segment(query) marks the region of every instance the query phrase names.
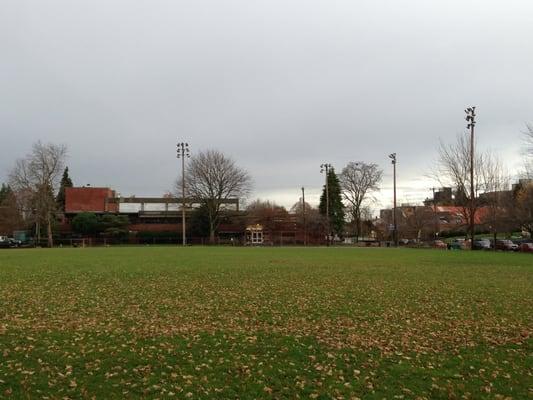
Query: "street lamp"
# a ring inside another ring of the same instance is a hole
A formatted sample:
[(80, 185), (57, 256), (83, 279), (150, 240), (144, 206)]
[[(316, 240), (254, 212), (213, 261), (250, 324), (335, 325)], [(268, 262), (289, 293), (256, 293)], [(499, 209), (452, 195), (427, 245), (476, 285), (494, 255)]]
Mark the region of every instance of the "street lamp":
[(330, 244), (330, 240), (331, 232), (330, 225), (329, 204), (329, 190), (328, 177), (330, 168), (332, 168), (331, 164), (327, 163), (324, 163), (320, 165), (321, 169), (320, 171), (321, 173), (325, 173), (325, 181), (326, 203), (326, 211), (327, 233), (327, 246), (331, 245)]
[(185, 209), (186, 205), (185, 176), (185, 158), (190, 158), (190, 152), (188, 143), (182, 142), (177, 142), (177, 158), (180, 159), (181, 157), (182, 165), (182, 245), (185, 246), (186, 244), (186, 226)]
[(468, 123), (467, 125), (467, 129), (470, 129), (470, 217), (470, 222), (471, 250), (473, 250), (473, 245), (475, 233), (474, 215), (475, 211), (475, 206), (474, 204), (475, 200), (474, 177), (474, 127), (476, 123), (475, 120), (476, 113), (475, 112), (476, 107), (472, 106), (464, 110), (466, 114), (467, 114), (465, 118)]
[(396, 201), (396, 166), (397, 160), (396, 153), (390, 153), (389, 157), (393, 166), (393, 237), (394, 243), (397, 248), (398, 244), (398, 234), (397, 227), (396, 206), (397, 208)]

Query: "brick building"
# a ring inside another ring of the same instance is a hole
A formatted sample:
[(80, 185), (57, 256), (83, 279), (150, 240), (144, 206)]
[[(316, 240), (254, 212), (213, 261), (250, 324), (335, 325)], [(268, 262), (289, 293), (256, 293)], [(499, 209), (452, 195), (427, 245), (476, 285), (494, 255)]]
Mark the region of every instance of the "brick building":
[[(71, 232), (70, 222), (78, 213), (88, 212), (101, 215), (106, 214), (111, 214), (127, 216), (129, 223), (128, 228), (129, 232), (176, 233), (181, 232), (182, 226), (182, 199), (173, 197), (125, 197), (117, 196), (116, 192), (110, 188), (92, 187), (74, 187), (65, 189), (65, 205), (63, 227), (64, 232)], [(187, 222), (195, 208), (199, 207), (200, 203), (193, 199), (187, 199), (185, 211)], [(224, 203), (224, 210), (239, 212), (239, 199), (226, 199)], [(232, 232), (232, 227), (226, 224), (224, 228), (226, 232)], [(241, 234), (240, 229), (235, 232)]]
[[(151, 234), (163, 237), (166, 235), (176, 237), (181, 235), (182, 227), (182, 199), (173, 197), (122, 197), (113, 190), (106, 187), (74, 187), (65, 189), (65, 206), (62, 231), (66, 236), (72, 233), (71, 222), (76, 215), (86, 212), (92, 213), (102, 216), (107, 214), (114, 215), (126, 216), (128, 221), (127, 230), (132, 238), (144, 236)], [(253, 245), (270, 245), (301, 244), (306, 241), (311, 244), (320, 244), (324, 242), (323, 232), (314, 230), (309, 226), (307, 235), (298, 216), (285, 211), (279, 215), (254, 217), (239, 209), (239, 199), (234, 198), (225, 200), (222, 207), (225, 212), (218, 229), (218, 242), (241, 243)], [(200, 206), (200, 202), (193, 199), (187, 199), (185, 211), (187, 228), (188, 232), (192, 229), (191, 217), (194, 210)], [(192, 233), (188, 233), (189, 243), (204, 243), (206, 238), (194, 237)]]

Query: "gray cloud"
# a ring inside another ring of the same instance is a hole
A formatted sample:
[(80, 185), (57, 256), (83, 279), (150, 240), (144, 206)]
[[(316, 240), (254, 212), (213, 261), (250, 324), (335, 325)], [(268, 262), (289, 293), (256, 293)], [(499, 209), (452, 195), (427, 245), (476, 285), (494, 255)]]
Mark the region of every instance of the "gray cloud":
[(473, 103), (479, 107), (478, 135), (480, 146), (498, 149), (512, 167), (518, 165), (520, 133), (525, 122), (533, 120), (531, 65), (533, 61), (533, 5), (528, 1), (248, 1), (38, 1), (10, 0), (0, 3), (0, 131), (3, 139), (0, 151), (0, 180), (4, 179), (15, 158), (24, 155), (37, 139), (68, 144), (70, 152), (69, 165), (76, 184), (110, 185), (125, 194), (158, 195), (171, 188), (178, 166), (174, 151), (177, 138), (189, 141), (193, 150), (216, 147), (232, 156), (254, 176), (256, 193), (288, 205), (298, 199), (300, 186), (308, 187), (311, 198), (316, 200), (322, 181), (318, 165), (326, 160), (340, 169), (349, 160), (376, 162), (387, 170), (381, 204), (387, 206), (390, 175), (387, 153), (398, 152), (401, 198), (417, 202), (429, 194), (430, 183), (420, 179), (435, 159), (438, 139), (451, 140), (464, 129), (463, 108)]

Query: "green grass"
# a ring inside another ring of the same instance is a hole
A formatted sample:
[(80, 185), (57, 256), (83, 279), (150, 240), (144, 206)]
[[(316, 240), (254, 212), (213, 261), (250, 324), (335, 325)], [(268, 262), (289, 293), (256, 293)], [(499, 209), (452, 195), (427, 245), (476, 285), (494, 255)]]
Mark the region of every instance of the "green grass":
[(0, 398), (174, 398), (366, 398), (370, 399), (417, 398), (533, 399), (533, 256), (526, 254), (397, 249), (310, 248), (203, 248), (139, 247), (125, 248), (7, 250), (0, 252)]

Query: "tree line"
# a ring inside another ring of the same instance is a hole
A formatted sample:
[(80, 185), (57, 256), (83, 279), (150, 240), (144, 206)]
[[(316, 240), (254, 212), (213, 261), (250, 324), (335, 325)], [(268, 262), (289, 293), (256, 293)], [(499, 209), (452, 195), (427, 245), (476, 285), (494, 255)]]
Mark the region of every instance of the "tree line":
[(49, 247), (53, 247), (53, 229), (56, 222), (57, 210), (64, 210), (64, 187), (73, 186), (65, 162), (67, 154), (67, 146), (50, 143), (43, 143), (39, 141), (34, 144), (30, 152), (24, 157), (17, 160), (9, 173), (9, 184), (3, 184), (2, 189), (3, 194), (1, 204), (0, 229), (4, 232), (11, 232), (17, 228), (32, 226), (37, 242), (41, 243), (41, 238), (45, 236)]
[[(459, 135), (453, 144), (440, 143), (436, 168), (429, 174), (443, 186), (454, 187), (454, 203), (461, 208), (466, 219), (483, 207), (487, 210), (486, 223), (495, 235), (513, 224), (529, 232), (533, 231), (533, 185), (515, 186), (512, 204), (505, 194), (509, 189), (511, 178), (496, 153), (490, 152), (475, 152), (474, 192), (470, 191), (471, 184), (469, 170), (471, 159), (469, 138), (465, 135)], [(53, 233), (58, 216), (65, 208), (65, 188), (74, 186), (66, 165), (67, 149), (65, 145), (37, 142), (26, 156), (17, 160), (9, 174), (9, 182), (0, 187), (0, 233), (8, 233), (19, 227), (31, 227), (38, 242), (45, 236), (48, 246), (53, 246)], [(338, 174), (334, 167), (329, 168), (317, 209), (306, 203), (307, 224), (310, 230), (319, 230), (325, 234), (341, 237), (347, 234), (360, 238), (372, 217), (371, 207), (376, 201), (375, 194), (379, 191), (384, 171), (375, 163), (353, 161), (344, 166)], [(228, 156), (217, 150), (204, 150), (194, 155), (187, 164), (185, 172), (186, 198), (201, 200), (201, 207), (193, 212), (189, 228), (194, 233), (208, 236), (213, 242), (221, 222), (227, 222), (228, 214), (224, 207), (224, 201), (233, 198), (247, 198), (252, 190), (252, 179), (249, 173)], [(125, 230), (127, 220), (81, 215), (72, 223), (75, 230), (84, 234), (96, 233), (119, 234)], [(249, 221), (267, 221), (267, 225), (274, 223), (273, 215), (283, 213), (303, 214), (303, 204), (298, 202), (288, 211), (272, 202), (257, 200), (249, 204), (246, 211), (250, 216)], [(533, 126), (528, 124), (524, 137), (524, 169), (521, 175), (526, 178), (533, 178)], [(409, 224), (427, 226), (433, 224), (427, 212), (411, 215)], [(174, 192), (177, 197), (181, 197), (181, 185), (177, 185)]]
[[(462, 134), (458, 135), (454, 143), (448, 144), (441, 142), (439, 148), (439, 155), (435, 169), (431, 172), (431, 176), (443, 186), (453, 187), (455, 190), (454, 203), (461, 208), (461, 212), (465, 219), (476, 218), (484, 208), (483, 219), (487, 229), (493, 234), (495, 241), (498, 233), (503, 232), (508, 232), (514, 228), (522, 229), (530, 234), (533, 234), (533, 186), (529, 180), (533, 178), (533, 126), (528, 124), (524, 133), (524, 165), (523, 170), (518, 174), (523, 180), (516, 184), (511, 192), (512, 175), (505, 167), (498, 154), (493, 151), (471, 151), (472, 144), (470, 135)], [(473, 182), (470, 172), (472, 160), (474, 165)]]
[[(370, 199), (373, 193), (378, 190), (384, 172), (375, 163), (351, 162), (337, 175), (334, 168), (330, 168), (326, 178), (328, 183), (324, 185), (317, 212), (323, 217), (320, 222), (315, 218), (317, 214), (311, 206), (307, 204), (306, 211), (309, 215), (310, 226), (324, 230), (327, 226), (331, 227), (331, 232), (323, 232), (343, 236), (347, 213), (349, 222), (353, 222), (356, 236), (360, 236), (362, 220), (369, 215), (366, 201)], [(192, 222), (196, 222), (204, 220), (208, 226), (210, 240), (214, 241), (216, 233), (222, 217), (224, 200), (232, 198), (245, 198), (250, 194), (252, 186), (251, 178), (247, 171), (236, 165), (235, 161), (218, 151), (214, 150), (201, 151), (192, 157), (185, 171), (186, 192), (190, 197), (203, 200), (202, 206), (197, 212)], [(258, 221), (257, 215), (264, 215), (263, 221), (268, 221), (268, 216), (274, 213), (281, 214), (288, 211), (282, 207), (268, 201), (264, 202), (258, 200), (251, 203), (247, 208), (248, 213)], [(183, 195), (181, 186), (182, 176), (177, 180), (175, 192), (177, 196)], [(325, 206), (328, 201), (329, 207)], [(297, 208), (296, 204), (293, 209)]]

